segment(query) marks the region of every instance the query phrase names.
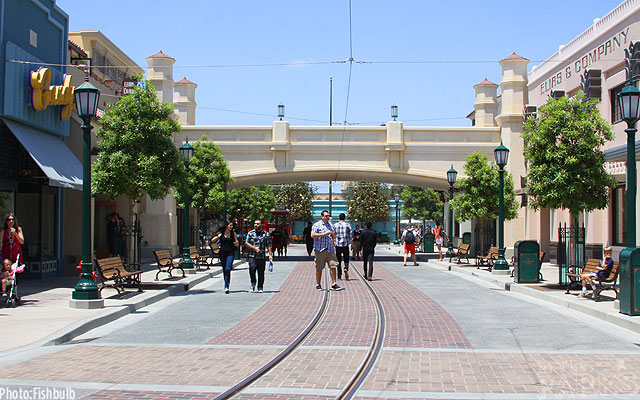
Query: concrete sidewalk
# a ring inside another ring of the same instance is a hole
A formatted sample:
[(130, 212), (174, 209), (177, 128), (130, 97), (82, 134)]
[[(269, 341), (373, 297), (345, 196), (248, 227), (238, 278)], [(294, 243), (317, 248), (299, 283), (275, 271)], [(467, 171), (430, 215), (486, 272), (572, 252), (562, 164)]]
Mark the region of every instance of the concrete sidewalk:
[[(37, 281), (18, 278), (18, 292), (21, 298), (21, 305), (16, 308), (0, 308), (0, 320), (2, 324), (3, 339), (0, 343), (0, 353), (18, 351), (22, 348), (64, 343), (90, 330), (103, 325), (170, 296), (189, 290), (200, 283), (222, 273), (219, 264), (208, 270), (198, 271), (194, 274), (188, 274), (183, 278), (179, 269), (173, 272), (174, 277), (170, 279), (166, 273), (161, 273), (158, 281), (154, 281), (157, 270), (156, 263), (143, 263), (142, 284), (144, 292), (140, 293), (136, 288), (127, 288), (125, 294), (119, 297), (114, 289), (106, 288), (101, 292), (105, 307), (101, 309), (90, 310), (70, 308), (69, 303), (74, 287), (78, 281), (78, 277), (68, 276)], [(234, 263), (234, 268), (245, 262), (237, 259)]]
[[(514, 282), (514, 278), (508, 275), (495, 275), (491, 273), (486, 265), (478, 268), (474, 259), (470, 257), (470, 264), (457, 264), (455, 258), (451, 264), (447, 258), (443, 262), (438, 261), (438, 253), (418, 253), (419, 262), (423, 263), (428, 259), (427, 265), (471, 276), (492, 284), (502, 289), (522, 294), (567, 308), (602, 320), (640, 334), (640, 316), (628, 316), (619, 312), (619, 305), (615, 298), (615, 293), (611, 291), (605, 291), (600, 296), (600, 301), (596, 302), (590, 298), (579, 298), (580, 290), (572, 289), (568, 295), (564, 286), (559, 285), (558, 267), (547, 262), (543, 263), (541, 270), (544, 280), (537, 284), (521, 284)], [(394, 252), (402, 256), (403, 251), (400, 245), (386, 245)], [(411, 264), (408, 258), (407, 263)]]

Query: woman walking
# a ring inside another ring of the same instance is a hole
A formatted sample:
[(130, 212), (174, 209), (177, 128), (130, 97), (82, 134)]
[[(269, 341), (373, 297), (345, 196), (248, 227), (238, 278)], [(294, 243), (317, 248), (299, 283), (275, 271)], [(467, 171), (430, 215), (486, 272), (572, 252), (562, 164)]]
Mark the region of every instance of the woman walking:
[(13, 264), (19, 256), (22, 263), (23, 261), (21, 246), (24, 242), (24, 238), (22, 230), (18, 225), (16, 217), (12, 212), (4, 216), (2, 227), (0, 231), (0, 236), (1, 240), (0, 245), (0, 250), (2, 255), (2, 259), (9, 259)]
[(211, 242), (219, 242), (220, 250), (219, 255), (223, 271), (225, 290), (225, 294), (229, 294), (230, 280), (231, 270), (233, 265), (235, 249), (239, 245), (235, 230), (235, 226), (232, 221), (228, 221), (227, 223), (218, 229), (218, 231), (211, 240)]

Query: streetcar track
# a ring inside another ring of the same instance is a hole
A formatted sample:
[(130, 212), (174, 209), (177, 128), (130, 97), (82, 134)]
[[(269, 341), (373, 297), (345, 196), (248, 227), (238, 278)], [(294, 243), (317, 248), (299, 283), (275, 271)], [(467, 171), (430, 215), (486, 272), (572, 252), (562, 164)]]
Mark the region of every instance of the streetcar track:
[[(215, 397), (215, 400), (220, 400), (229, 399), (248, 387), (266, 374), (295, 351), (318, 327), (326, 314), (328, 310), (330, 302), (330, 293), (327, 269), (325, 269), (324, 274), (325, 287), (323, 295), (323, 300), (318, 311), (313, 319), (304, 330), (289, 346), (260, 368), (226, 391)], [(352, 271), (354, 271), (365, 286), (369, 295), (373, 300), (376, 310), (376, 317), (377, 321), (375, 334), (366, 356), (342, 390), (336, 397), (336, 399), (344, 400), (351, 399), (364, 381), (375, 362), (382, 348), (384, 335), (385, 323), (385, 319), (382, 305), (377, 295), (369, 283), (355, 267), (353, 263), (350, 263)]]

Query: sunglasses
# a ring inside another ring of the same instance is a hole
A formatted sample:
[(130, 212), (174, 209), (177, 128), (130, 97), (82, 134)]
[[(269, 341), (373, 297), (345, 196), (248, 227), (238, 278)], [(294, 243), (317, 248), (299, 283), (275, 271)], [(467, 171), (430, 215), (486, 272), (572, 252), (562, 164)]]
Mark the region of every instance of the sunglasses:
[(13, 221), (16, 219), (12, 218), (8, 218), (7, 221)]

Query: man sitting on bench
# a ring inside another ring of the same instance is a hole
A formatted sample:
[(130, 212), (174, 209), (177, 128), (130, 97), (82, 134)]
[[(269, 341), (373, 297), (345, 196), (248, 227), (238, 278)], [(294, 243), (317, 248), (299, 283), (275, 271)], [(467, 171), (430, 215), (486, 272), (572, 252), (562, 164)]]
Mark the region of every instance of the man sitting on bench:
[(591, 286), (595, 299), (596, 288), (593, 282), (593, 278), (600, 280), (606, 280), (608, 277), (613, 267), (614, 263), (612, 257), (612, 248), (609, 246), (604, 249), (604, 254), (603, 259), (599, 263), (597, 269), (599, 270), (596, 272), (592, 272), (581, 274), (580, 278), (582, 282), (582, 291), (579, 297), (586, 297), (592, 294), (588, 292), (586, 287), (587, 283)]

